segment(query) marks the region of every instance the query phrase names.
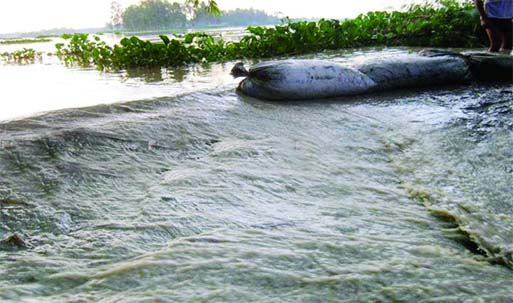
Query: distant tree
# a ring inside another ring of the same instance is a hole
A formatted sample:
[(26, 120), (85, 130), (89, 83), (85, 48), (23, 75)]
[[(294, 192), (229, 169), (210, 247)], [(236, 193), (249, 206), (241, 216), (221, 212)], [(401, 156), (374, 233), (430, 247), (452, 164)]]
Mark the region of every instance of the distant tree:
[(170, 3), (166, 0), (144, 0), (138, 5), (132, 5), (127, 8), (122, 15), (123, 25), (124, 28), (130, 30), (151, 30), (175, 27), (181, 27), (185, 26), (187, 20), (182, 6), (177, 3)]
[(275, 24), (280, 23), (280, 18), (276, 16), (268, 15), (265, 11), (253, 9), (234, 9), (236, 10), (229, 11), (224, 14), (221, 19), (222, 22), (232, 25), (246, 25), (269, 24)]
[(195, 16), (191, 21), (194, 26), (217, 25), (243, 26), (250, 25), (254, 25), (275, 24), (280, 23), (280, 17), (269, 15), (265, 12), (261, 10), (249, 9), (237, 9), (223, 12), (221, 15), (217, 16), (208, 12), (206, 4), (202, 4), (197, 10)]
[(121, 6), (119, 2), (115, 1), (111, 1), (111, 11), (110, 26), (115, 29), (120, 28), (123, 22), (123, 11)]
[(214, 15), (220, 15), (221, 11), (218, 6), (217, 2), (214, 0), (202, 1), (204, 0), (186, 0), (186, 3), (192, 5), (195, 9), (200, 7), (200, 5), (206, 5), (206, 11)]
[(187, 16), (191, 19), (195, 19), (198, 15), (203, 24), (218, 24), (221, 12), (215, 0), (185, 0), (185, 4), (171, 3), (167, 0), (142, 0), (141, 4), (129, 6), (126, 10), (118, 14), (121, 9), (118, 1), (113, 1), (111, 5), (111, 25), (113, 28), (117, 24), (121, 24), (126, 30), (151, 30), (178, 27), (184, 27), (187, 23)]
[(222, 23), (221, 22), (221, 15), (216, 15), (210, 12), (208, 8), (208, 4), (202, 3), (195, 9), (194, 13), (194, 17), (190, 20), (190, 23), (194, 26), (214, 25)]

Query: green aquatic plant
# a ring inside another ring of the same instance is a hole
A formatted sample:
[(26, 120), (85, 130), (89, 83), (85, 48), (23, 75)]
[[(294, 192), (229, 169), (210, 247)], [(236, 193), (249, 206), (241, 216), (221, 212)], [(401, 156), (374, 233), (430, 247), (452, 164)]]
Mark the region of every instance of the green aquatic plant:
[(213, 61), (218, 61), (224, 59), (223, 54), (225, 43), (222, 41), (216, 42), (212, 36), (204, 33), (190, 33), (176, 38), (170, 38), (164, 35), (160, 36), (161, 42), (157, 43), (143, 40), (137, 37), (123, 38), (120, 43), (113, 46), (109, 46), (97, 36), (92, 36), (92, 41), (87, 34), (76, 34), (62, 37), (69, 40), (67, 44), (61, 43), (56, 45), (57, 50), (57, 54), (67, 65), (76, 64), (80, 66), (85, 66), (94, 65), (101, 69), (114, 69), (138, 67), (174, 66), (192, 62)]
[(160, 35), (161, 42), (146, 41), (137, 37), (123, 38), (118, 45), (109, 46), (97, 36), (90, 37), (86, 34), (78, 34), (62, 36), (69, 41), (64, 44), (57, 44), (57, 54), (67, 64), (77, 64), (83, 66), (95, 65), (100, 70), (113, 70), (137, 67), (157, 67), (176, 66), (191, 63), (220, 61), (247, 58), (266, 58), (278, 56), (295, 55), (334, 49), (379, 46), (475, 47), (482, 47), (485, 37), (482, 30), (478, 25), (478, 17), (470, 1), (461, 2), (454, 0), (438, 0), (419, 5), (410, 5), (406, 11), (382, 12), (370, 12), (351, 19), (342, 21), (322, 19), (316, 22), (310, 21), (291, 22), (287, 18), (286, 23), (270, 27), (251, 26), (247, 28), (248, 34), (236, 42), (219, 39), (202, 32), (170, 36)]
[(112, 57), (112, 48), (102, 41), (98, 36), (94, 35), (92, 40), (89, 39), (89, 34), (64, 34), (60, 37), (69, 41), (67, 44), (61, 43), (56, 44), (56, 55), (63, 60), (66, 65), (71, 65), (76, 64), (83, 67), (89, 66), (92, 64), (96, 65), (100, 70), (110, 66), (110, 57)]
[(0, 60), (10, 64), (24, 64), (33, 63), (38, 60), (42, 60), (42, 52), (39, 52), (31, 48), (23, 48), (22, 50), (18, 50), (13, 52), (8, 52), (0, 53)]

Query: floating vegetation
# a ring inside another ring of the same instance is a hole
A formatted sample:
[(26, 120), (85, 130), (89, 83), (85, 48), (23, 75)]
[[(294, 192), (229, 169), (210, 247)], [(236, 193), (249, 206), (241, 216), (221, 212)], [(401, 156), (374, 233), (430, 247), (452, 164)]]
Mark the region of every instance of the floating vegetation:
[(38, 38), (26, 38), (8, 39), (2, 40), (1, 39), (0, 44), (27, 44), (36, 43), (51, 42), (52, 40), (53, 39), (46, 38), (42, 38), (36, 37)]
[(123, 38), (118, 45), (109, 46), (97, 36), (93, 35), (91, 40), (88, 34), (64, 35), (68, 42), (56, 44), (57, 54), (67, 65), (89, 66), (93, 65), (102, 70), (114, 70), (138, 67), (157, 67), (176, 66), (192, 63), (220, 61), (247, 58), (265, 58), (277, 56), (294, 55), (336, 49), (369, 46), (418, 46), (441, 47), (482, 47), (485, 37), (479, 25), (479, 19), (471, 1), (461, 2), (454, 0), (437, 0), (423, 5), (412, 5), (404, 12), (370, 12), (349, 20), (342, 21), (321, 19), (317, 22), (300, 21), (269, 27), (251, 26), (247, 28), (248, 34), (237, 42), (221, 40), (202, 32), (172, 36), (160, 35), (161, 42), (146, 41), (137, 37)]
[(24, 49), (12, 52), (8, 52), (0, 53), (0, 61), (2, 61), (13, 64), (28, 64), (33, 63), (37, 60), (41, 60), (42, 58), (42, 52), (39, 52), (31, 48), (22, 48)]

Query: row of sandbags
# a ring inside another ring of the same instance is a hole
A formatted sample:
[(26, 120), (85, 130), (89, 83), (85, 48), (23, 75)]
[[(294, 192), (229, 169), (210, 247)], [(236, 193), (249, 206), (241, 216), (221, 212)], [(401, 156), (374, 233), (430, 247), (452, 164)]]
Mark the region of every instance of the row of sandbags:
[(271, 100), (293, 100), (329, 98), (406, 88), (446, 85), (464, 84), (473, 80), (504, 81), (512, 82), (513, 74), (513, 57), (506, 55), (497, 55), (486, 53), (457, 53), (440, 50), (424, 50), (419, 53), (413, 54), (384, 57), (349, 66), (325, 60), (291, 60), (269, 61), (259, 63), (246, 70), (241, 63), (237, 63), (232, 70), (232, 76), (246, 78), (239, 83), (238, 91), (246, 95), (260, 99)]

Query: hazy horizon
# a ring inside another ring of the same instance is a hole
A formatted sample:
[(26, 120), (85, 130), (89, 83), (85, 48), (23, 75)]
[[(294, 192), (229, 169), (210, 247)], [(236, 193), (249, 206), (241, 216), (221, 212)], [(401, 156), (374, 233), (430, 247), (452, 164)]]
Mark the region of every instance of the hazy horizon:
[[(111, 1), (101, 0), (90, 0), (86, 2), (59, 0), (38, 1), (34, 0), (26, 0), (22, 9), (19, 4), (11, 2), (3, 3), (0, 12), (0, 33), (4, 34), (8, 33), (37, 31), (58, 28), (71, 28), (75, 29), (104, 27), (110, 18), (110, 7)], [(333, 18), (340, 19), (355, 16), (362, 13), (374, 10), (395, 9), (399, 8), (403, 5), (413, 1), (407, 0), (391, 0), (387, 1), (365, 0), (360, 0), (356, 2), (343, 2), (324, 0), (318, 0), (311, 4), (288, 0), (248, 0), (244, 1), (232, 0), (217, 0), (218, 4), (222, 10), (231, 10), (237, 8), (251, 8), (263, 10), (270, 14), (278, 14), (294, 18)], [(132, 4), (137, 4), (141, 0), (117, 0), (125, 8)]]

